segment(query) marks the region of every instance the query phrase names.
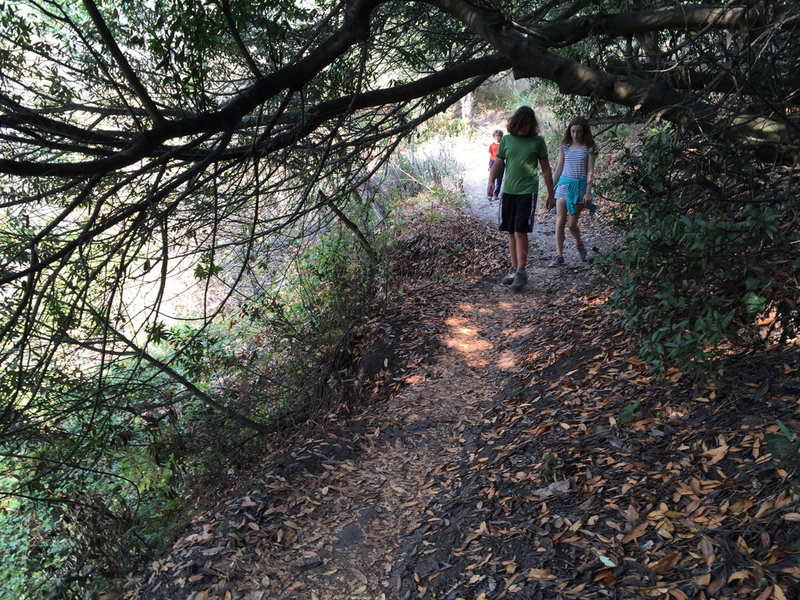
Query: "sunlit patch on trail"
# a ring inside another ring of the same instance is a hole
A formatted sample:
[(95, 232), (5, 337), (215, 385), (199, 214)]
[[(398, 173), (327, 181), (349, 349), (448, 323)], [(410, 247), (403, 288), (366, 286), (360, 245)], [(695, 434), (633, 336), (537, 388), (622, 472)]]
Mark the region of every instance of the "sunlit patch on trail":
[(517, 355), (513, 352), (507, 349), (500, 357), (496, 363), (500, 368), (508, 370), (515, 368), (519, 363), (519, 359)]
[(514, 338), (525, 338), (529, 336), (535, 332), (535, 327), (531, 325), (523, 327), (515, 328), (508, 331), (508, 335)]
[(479, 314), (490, 315), (495, 312), (489, 307), (483, 306), (477, 306), (467, 303), (461, 303), (456, 307), (460, 310), (469, 313), (474, 313)]
[(445, 337), (444, 344), (448, 347), (456, 349), (469, 357), (475, 357), (480, 364), (485, 364), (485, 358), (484, 353), (493, 348), (493, 345), (488, 341), (480, 337), (479, 332), (465, 319), (461, 317), (451, 317), (445, 321), (450, 328), (450, 333)]
[(503, 301), (498, 303), (498, 308), (503, 309), (501, 310), (512, 312), (515, 308), (515, 304), (511, 302)]

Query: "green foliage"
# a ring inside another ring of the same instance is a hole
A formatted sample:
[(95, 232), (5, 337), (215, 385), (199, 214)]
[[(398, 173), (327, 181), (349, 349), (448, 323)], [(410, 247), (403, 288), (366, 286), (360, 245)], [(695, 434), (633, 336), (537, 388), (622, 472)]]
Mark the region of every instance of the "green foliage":
[(195, 267), (194, 272), (195, 277), (201, 280), (218, 275), (222, 272), (223, 268), (222, 266), (213, 262), (213, 257), (208, 253), (203, 253), (200, 257)]
[(414, 132), (414, 138), (419, 143), (426, 142), (438, 139), (450, 139), (462, 136), (469, 136), (472, 132), (471, 126), (467, 123), (460, 119), (456, 119), (447, 114), (440, 114), (432, 118)]
[(624, 323), (639, 334), (641, 356), (660, 372), (671, 366), (693, 373), (709, 372), (714, 360), (734, 341), (758, 341), (757, 320), (768, 311), (775, 311), (786, 325), (780, 333), (786, 338), (793, 333), (792, 310), (798, 299), (795, 266), (800, 256), (797, 230), (792, 226), (798, 207), (792, 192), (784, 195), (765, 192), (780, 186), (771, 180), (776, 174), (757, 170), (751, 157), (739, 148), (716, 144), (710, 139), (679, 134), (667, 125), (642, 134), (640, 149), (634, 152), (629, 141), (618, 151), (619, 166), (601, 189), (601, 193), (615, 194), (619, 203), (614, 212), (614, 222), (623, 235), (620, 244), (599, 261), (603, 269), (617, 273), (620, 283), (610, 302)]
[(539, 469), (542, 480), (546, 482), (550, 482), (553, 480), (555, 468), (557, 461), (556, 455), (549, 449), (544, 455), (542, 460), (542, 464)]
[(768, 451), (785, 467), (797, 467), (800, 462), (800, 455), (797, 454), (800, 450), (800, 438), (794, 440), (791, 432), (784, 423), (779, 420), (777, 422), (781, 432), (781, 435), (772, 434), (765, 437), (765, 443)]
[(643, 416), (642, 415), (640, 408), (641, 401), (637, 401), (633, 404), (627, 405), (620, 411), (619, 420), (622, 423), (629, 423), (639, 419)]
[[(357, 194), (423, 112), (448, 108), (442, 101), (467, 84), (462, 82), (413, 98), (400, 93), (383, 106), (360, 102), (387, 87), (402, 85), (487, 53), (491, 47), (448, 13), (425, 3), (386, 3), (375, 6), (366, 31), (344, 45), (329, 38), (355, 5), (334, 2), (165, 0), (96, 2), (105, 22), (145, 92), (138, 91), (92, 23), (85, 3), (0, 0), (0, 73), (6, 177), (0, 179), (0, 275), (5, 279), (0, 306), (2, 437), (0, 441), (0, 545), (6, 549), (0, 575), (13, 596), (94, 594), (109, 580), (165, 546), (198, 489), (197, 478), (232, 463), (245, 435), (186, 391), (200, 390), (243, 416), (274, 420), (301, 406), (334, 398), (346, 370), (346, 345), (377, 293), (390, 295), (387, 270), (374, 263), (389, 235), (373, 235), (375, 219)], [(692, 343), (714, 344), (713, 331), (739, 326), (782, 304), (796, 308), (796, 280), (782, 264), (798, 267), (797, 240), (781, 210), (769, 211), (761, 192), (752, 196), (754, 210), (736, 213), (740, 229), (728, 236), (715, 219), (703, 224), (693, 212), (686, 222), (649, 207), (644, 221), (635, 210), (623, 215), (624, 225), (646, 237), (658, 223), (687, 244), (719, 235), (727, 249), (748, 235), (784, 250), (781, 259), (738, 268), (742, 255), (759, 244), (740, 245), (735, 276), (719, 281), (666, 269), (663, 285), (647, 288), (660, 263), (631, 254), (631, 299), (652, 311), (630, 309), (631, 323), (642, 329), (663, 327), (665, 311), (674, 321), (649, 344), (654, 361), (689, 357)], [(413, 147), (389, 167), (390, 206), (415, 195), (424, 220), (436, 220), (436, 204), (459, 202), (459, 166)], [(505, 108), (551, 102), (553, 87), (512, 88)], [(420, 134), (417, 145), (463, 130), (464, 124), (442, 119)], [(650, 194), (674, 173), (636, 165)], [(441, 278), (440, 266), (465, 247), (440, 243), (442, 258), (428, 271)], [(538, 6), (519, 10), (504, 0), (493, 5), (525, 22)], [(192, 285), (202, 288), (189, 308), (165, 299), (166, 294), (191, 296)], [(708, 315), (684, 298), (694, 293), (710, 294)], [(359, 225), (376, 252), (368, 252), (351, 224)], [(168, 123), (159, 124), (144, 94)], [(561, 51), (585, 53), (588, 43)], [(327, 210), (336, 201), (336, 220)]]
[[(361, 316), (369, 312), (377, 283), (375, 265), (351, 231), (342, 225), (337, 225), (325, 233), (296, 260), (295, 273), (286, 292), (290, 300), (287, 314), (296, 319), (296, 330), (315, 347), (325, 349), (338, 342)], [(361, 217), (368, 218), (368, 213), (364, 212)]]
[[(109, 581), (140, 565), (143, 559), (166, 548), (182, 521), (182, 514), (193, 507), (183, 499), (187, 461), (191, 461), (176, 425), (174, 409), (164, 406), (146, 411), (142, 407), (155, 405), (153, 394), (155, 387), (140, 388), (141, 397), (119, 397), (119, 413), (98, 405), (87, 420), (78, 411), (44, 425), (42, 437), (31, 436), (24, 444), (9, 444), (5, 438), (0, 445), (0, 545), (5, 551), (0, 571), (9, 598), (36, 598), (48, 593), (58, 597), (108, 590)], [(107, 393), (115, 385), (130, 378), (136, 372), (120, 365), (108, 374), (108, 389), (94, 393)], [(87, 384), (80, 392), (91, 398), (93, 392)], [(152, 384), (159, 375), (153, 372), (148, 375)]]
[(462, 196), (462, 175), (463, 167), (452, 153), (452, 148), (459, 138), (429, 137), (425, 136), (418, 139), (413, 139), (401, 148), (387, 166), (381, 185), (397, 200), (414, 197), (423, 192), (427, 192), (436, 197), (437, 201), (454, 195)]
[(542, 107), (555, 107), (566, 98), (557, 93), (556, 88), (551, 82), (535, 79), (526, 79), (516, 80), (508, 74), (497, 80), (481, 86), (476, 92), (476, 104), (484, 112), (497, 110), (510, 113), (520, 106), (527, 105), (538, 111)]
[[(155, 368), (135, 361), (119, 362), (104, 375), (105, 389), (97, 390), (84, 383), (75, 393), (89, 397), (95, 394), (119, 394), (112, 406), (100, 405), (88, 422), (81, 412), (45, 426), (46, 435), (22, 448), (3, 445), (0, 453), (0, 545), (5, 549), (0, 575), (13, 598), (25, 598), (26, 590), (46, 590), (58, 594), (103, 591), (108, 582), (167, 548), (194, 503), (186, 500), (192, 480), (210, 469), (213, 461), (231, 462), (219, 444), (239, 444), (243, 433), (235, 423), (222, 422)], [(350, 229), (338, 223), (328, 223), (309, 245), (300, 251), (285, 279), (264, 287), (208, 325), (154, 323), (148, 330), (154, 355), (220, 398), (236, 401), (243, 413), (269, 420), (319, 398), (326, 386), (335, 384), (335, 349), (363, 317), (375, 296), (377, 269)], [(349, 217), (367, 228), (372, 217), (365, 208), (354, 206)], [(92, 468), (74, 465), (77, 451)], [(208, 271), (211, 259), (198, 261)]]
[(513, 81), (506, 78), (502, 78), (498, 80), (491, 80), (478, 88), (475, 92), (476, 107), (479, 111), (484, 112), (499, 110), (507, 110), (513, 105), (515, 92)]

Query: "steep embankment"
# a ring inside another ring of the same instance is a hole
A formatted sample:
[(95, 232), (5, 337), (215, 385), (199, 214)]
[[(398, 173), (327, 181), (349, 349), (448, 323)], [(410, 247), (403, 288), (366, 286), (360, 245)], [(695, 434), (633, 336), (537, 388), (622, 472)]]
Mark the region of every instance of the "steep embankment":
[[(143, 599), (412, 598), (795, 598), (800, 596), (794, 523), (800, 518), (792, 488), (794, 472), (767, 454), (766, 434), (777, 429), (776, 419), (796, 419), (800, 361), (796, 355), (731, 356), (717, 384), (699, 384), (671, 371), (665, 379), (651, 378), (635, 357), (631, 341), (604, 309), (612, 285), (584, 263), (556, 270), (542, 268), (551, 251), (551, 216), (533, 238), (529, 287), (518, 295), (496, 282), (504, 266), (502, 238), (482, 220), (463, 215), (447, 215), (428, 230), (408, 237), (409, 269), (431, 269), (431, 256), (464, 237), (485, 246), (485, 252), (456, 265), (463, 274), (454, 281), (422, 284), (372, 324), (373, 335), (361, 361), (374, 400), (360, 407), (340, 407), (285, 441), (285, 452), (217, 509), (197, 518), (192, 530), (149, 573), (127, 585), (124, 595)], [(601, 218), (587, 225), (589, 242), (608, 240)], [(464, 184), (475, 202), (486, 202), (476, 176)]]

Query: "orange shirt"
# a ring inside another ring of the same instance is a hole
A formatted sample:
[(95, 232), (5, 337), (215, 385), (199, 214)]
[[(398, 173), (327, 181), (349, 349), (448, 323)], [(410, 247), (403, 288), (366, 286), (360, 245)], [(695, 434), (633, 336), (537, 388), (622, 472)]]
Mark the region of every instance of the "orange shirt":
[(491, 161), (495, 161), (497, 157), (497, 152), (499, 148), (499, 144), (496, 142), (492, 142), (489, 147), (490, 159)]

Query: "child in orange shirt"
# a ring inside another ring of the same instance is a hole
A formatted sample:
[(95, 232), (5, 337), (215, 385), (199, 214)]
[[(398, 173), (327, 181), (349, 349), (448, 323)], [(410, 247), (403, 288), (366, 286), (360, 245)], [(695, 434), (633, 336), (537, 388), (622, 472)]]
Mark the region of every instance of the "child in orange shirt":
[[(503, 132), (500, 130), (495, 130), (493, 133), (494, 142), (490, 144), (489, 149), (490, 158), (488, 170), (491, 171), (493, 165), (496, 160), (500, 142), (503, 136)], [(499, 200), (504, 170), (504, 164), (500, 170), (495, 181), (495, 183), (492, 196), (488, 196), (488, 201)]]

